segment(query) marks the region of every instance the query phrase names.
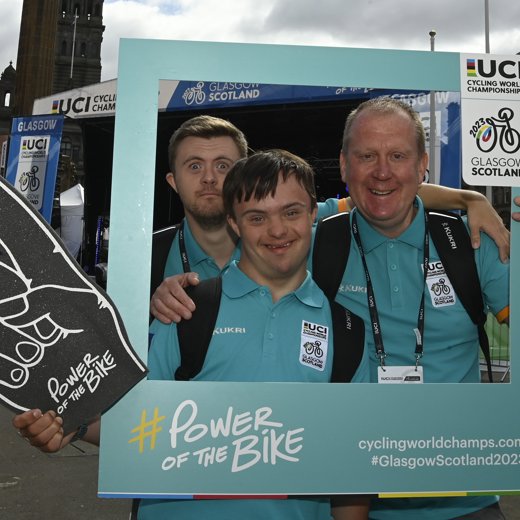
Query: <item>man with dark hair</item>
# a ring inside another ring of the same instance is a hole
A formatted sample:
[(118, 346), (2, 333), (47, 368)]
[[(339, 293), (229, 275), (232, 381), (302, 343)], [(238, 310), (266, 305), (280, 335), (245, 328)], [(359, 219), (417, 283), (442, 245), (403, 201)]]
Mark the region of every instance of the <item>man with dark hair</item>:
[[(223, 332), (212, 336), (202, 370), (195, 376), (194, 381), (250, 381), (326, 383), (330, 381), (333, 355), (332, 321), (329, 303), (306, 269), (307, 260), (317, 208), (312, 168), (301, 158), (282, 150), (270, 150), (239, 160), (229, 172), (223, 186), (223, 198), (229, 226), (242, 241), (241, 260), (232, 262), (222, 276), (222, 296), (215, 328)], [(326, 496), (314, 497), (308, 496), (274, 500), (268, 499), (169, 500), (147, 499), (141, 501), (138, 516), (141, 520), (167, 518), (183, 519), (194, 518), (222, 520), (246, 519), (299, 520), (330, 520), (330, 500)], [(149, 380), (171, 380), (181, 362), (176, 323), (166, 325), (155, 320), (150, 329), (152, 336), (148, 360)], [(45, 451), (57, 451), (71, 439), (64, 439), (59, 420), (48, 413), (36, 418), (28, 412), (15, 418), (15, 424), (31, 442)], [(335, 520), (362, 520), (367, 518), (368, 500), (360, 497), (344, 497), (334, 512)], [(320, 330), (321, 366), (306, 362), (302, 354), (316, 327)], [(90, 442), (99, 442), (99, 437), (88, 436)], [(358, 370), (366, 370), (361, 364)]]

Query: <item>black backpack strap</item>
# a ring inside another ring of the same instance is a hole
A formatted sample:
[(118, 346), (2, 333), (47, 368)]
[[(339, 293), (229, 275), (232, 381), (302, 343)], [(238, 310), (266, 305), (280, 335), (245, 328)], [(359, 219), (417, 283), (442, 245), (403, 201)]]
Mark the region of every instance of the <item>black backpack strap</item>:
[(363, 319), (353, 313), (336, 302), (329, 300), (331, 308), (333, 323), (333, 333), (334, 343), (333, 364), (331, 378), (331, 382), (336, 383), (346, 383), (350, 382), (356, 371), (362, 359), (364, 350), (365, 328)]
[(350, 214), (344, 212), (319, 220), (315, 234), (312, 264), (312, 273), (315, 281), (325, 294), (329, 300), (333, 301), (340, 285), (348, 259), (351, 239), (350, 228)]
[(333, 325), (334, 349), (331, 382), (350, 382), (363, 356), (365, 331), (364, 323), (361, 318), (335, 302), (336, 294), (341, 283), (348, 259), (351, 239), (349, 213), (340, 213), (339, 214), (320, 220), (316, 229), (312, 262), (313, 278), (328, 298), (331, 309)]
[(172, 226), (155, 231), (152, 236), (151, 276), (150, 279), (150, 299), (164, 278), (164, 271), (168, 255), (173, 241), (178, 229), (178, 225)]
[(480, 345), (486, 361), (489, 381), (493, 382), (489, 342), (484, 326), (487, 318), (484, 308), (484, 304), (480, 282), (475, 260), (474, 252), (468, 230), (459, 215), (450, 212), (431, 210), (428, 213), (428, 223), (429, 231), (444, 267), (447, 275), (453, 285), (455, 291), (473, 323), (477, 326)]
[(213, 333), (219, 310), (222, 287), (222, 280), (220, 276), (202, 281), (196, 286), (187, 287), (186, 291), (197, 307), (190, 320), (183, 320), (177, 324), (177, 333), (179, 344), (181, 363), (175, 373), (175, 381), (187, 381), (194, 378), (201, 371)]

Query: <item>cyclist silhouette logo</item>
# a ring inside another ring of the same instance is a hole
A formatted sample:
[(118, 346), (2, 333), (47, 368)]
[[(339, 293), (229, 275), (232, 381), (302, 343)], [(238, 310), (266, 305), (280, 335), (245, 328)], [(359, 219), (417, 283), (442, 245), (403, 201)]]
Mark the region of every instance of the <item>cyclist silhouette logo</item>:
[(446, 280), (443, 278), (439, 278), (438, 282), (433, 283), (431, 287), (431, 289), (436, 296), (440, 296), (442, 294), (448, 295), (451, 291), (450, 287), (446, 284)]
[(195, 87), (189, 87), (183, 92), (182, 98), (186, 105), (191, 105), (194, 103), (197, 105), (203, 104), (207, 95), (203, 92), (204, 82), (198, 82)]
[(304, 345), (305, 352), (309, 355), (313, 355), (317, 357), (317, 358), (321, 358), (323, 355), (323, 351), (321, 348), (321, 342), (317, 340), (313, 342), (306, 342)]
[(427, 278), (427, 284), (432, 305), (435, 307), (441, 307), (454, 305), (456, 302), (456, 296), (451, 282), (445, 272), (444, 268), (440, 262), (434, 262), (429, 265), (435, 265), (439, 267), (434, 267), (432, 271)]
[(39, 166), (33, 165), (29, 172), (24, 172), (20, 175), (19, 182), (21, 192), (24, 192), (28, 190), (32, 192), (37, 191), (40, 186), (40, 179), (36, 176), (39, 170)]
[(511, 108), (505, 107), (499, 110), (496, 116), (480, 118), (475, 122), (470, 130), (470, 135), (475, 138), (476, 144), (478, 148), (481, 152), (488, 153), (492, 152), (498, 145), (502, 152), (509, 154), (515, 154), (520, 148), (520, 132), (510, 124), (515, 116), (514, 112)]

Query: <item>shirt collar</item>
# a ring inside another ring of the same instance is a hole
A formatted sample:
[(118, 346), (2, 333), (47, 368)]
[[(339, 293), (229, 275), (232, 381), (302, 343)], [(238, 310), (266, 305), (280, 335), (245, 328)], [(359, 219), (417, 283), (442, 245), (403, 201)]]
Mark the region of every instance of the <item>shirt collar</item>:
[(424, 234), (425, 230), (424, 215), (424, 207), (420, 198), (417, 195), (414, 202), (417, 212), (409, 227), (403, 233), (397, 237), (392, 239), (378, 232), (368, 223), (360, 212), (355, 208), (352, 213), (356, 212), (359, 229), (364, 250), (367, 254), (384, 243), (391, 240), (404, 243), (420, 250), (424, 244)]
[[(238, 266), (238, 263), (235, 259), (230, 265), (228, 269), (223, 275), (222, 291), (231, 299), (242, 297), (249, 293), (261, 290), (263, 286), (259, 285), (242, 272)], [(301, 302), (307, 306), (319, 308), (323, 307), (326, 297), (313, 280), (309, 272), (307, 271), (306, 277), (302, 284), (292, 293), (288, 294), (284, 298), (294, 295)]]
[(192, 233), (187, 219), (185, 217), (183, 220), (184, 236), (185, 246), (187, 255), (190, 261), (190, 265), (192, 269), (196, 265), (203, 261), (211, 257), (207, 254), (204, 251), (200, 246), (194, 237)]
[[(190, 261), (191, 270), (195, 266), (209, 259), (210, 259), (216, 264), (215, 260), (202, 249), (194, 237), (192, 233), (187, 219), (185, 217), (183, 221), (185, 237), (185, 242), (186, 252)], [(240, 241), (239, 240), (229, 261), (240, 259)]]

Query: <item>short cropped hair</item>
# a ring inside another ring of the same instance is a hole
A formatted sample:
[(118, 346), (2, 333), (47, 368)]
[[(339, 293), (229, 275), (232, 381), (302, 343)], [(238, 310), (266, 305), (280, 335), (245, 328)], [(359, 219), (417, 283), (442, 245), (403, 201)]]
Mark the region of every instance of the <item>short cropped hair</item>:
[(414, 125), (415, 129), (417, 148), (420, 158), (426, 152), (425, 139), (425, 133), (423, 125), (417, 112), (407, 103), (401, 100), (385, 96), (381, 97), (376, 97), (362, 103), (348, 115), (344, 129), (342, 143), (342, 150), (343, 154), (347, 153), (352, 127), (355, 121), (360, 114), (368, 111), (380, 114), (388, 114), (403, 113), (408, 116)]
[(207, 115), (201, 115), (192, 118), (186, 121), (174, 132), (169, 141), (168, 154), (170, 171), (174, 172), (174, 168), (177, 151), (181, 141), (189, 137), (198, 137), (207, 139), (217, 137), (231, 137), (239, 150), (240, 157), (246, 157), (248, 153), (248, 144), (245, 135), (237, 127), (227, 120)]
[(262, 200), (270, 195), (275, 196), (280, 174), (284, 182), (293, 175), (309, 195), (311, 202), (311, 212), (316, 207), (317, 203), (314, 181), (314, 172), (311, 166), (303, 159), (285, 150), (277, 149), (270, 150), (257, 152), (247, 158), (240, 159), (229, 171), (223, 185), (223, 199), (225, 212), (234, 219), (235, 217), (233, 206), (236, 202), (249, 201), (253, 196), (255, 200)]

